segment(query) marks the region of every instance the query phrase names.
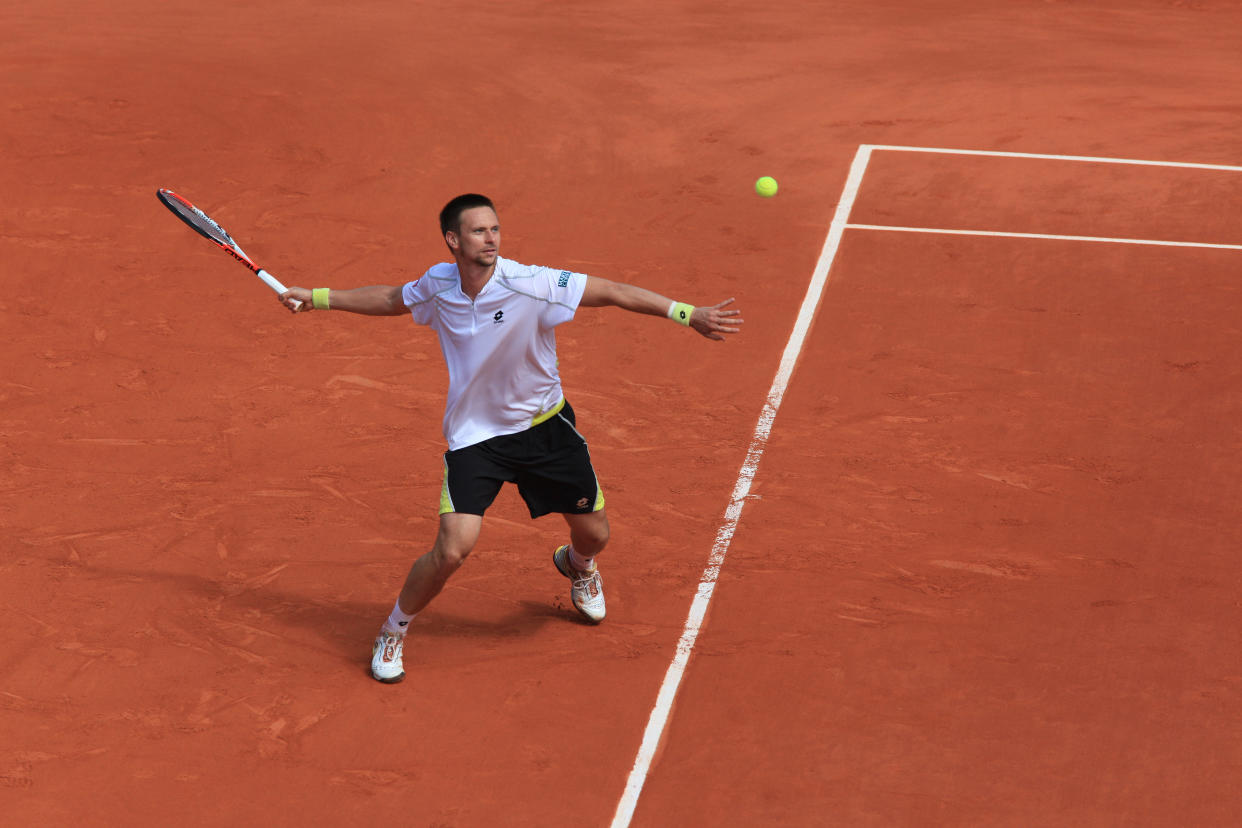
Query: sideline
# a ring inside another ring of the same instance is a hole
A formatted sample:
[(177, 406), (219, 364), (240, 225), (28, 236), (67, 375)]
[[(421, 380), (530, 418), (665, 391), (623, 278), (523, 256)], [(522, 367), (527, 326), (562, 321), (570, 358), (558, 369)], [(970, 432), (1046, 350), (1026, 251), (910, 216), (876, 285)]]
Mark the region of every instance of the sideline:
[(859, 224), (849, 224), (849, 217), (873, 151), (909, 152), (1196, 169), (1242, 172), (1242, 166), (1100, 157), (863, 144), (855, 154), (825, 242), (766, 400), (714, 543), (673, 658), (662, 683), (633, 766), (610, 828), (628, 828), (671, 713), (671, 708), (708, 609), (722, 567), (772, 429), (773, 424), (815, 314), (845, 229), (1022, 238), (1227, 249), (1242, 249), (1242, 245), (965, 230)]
[(719, 530), (672, 661), (667, 671), (648, 721), (636, 759), (611, 824), (612, 828), (627, 828), (632, 818), (646, 778), (670, 714), (672, 705), (712, 597), (717, 580), (770, 434), (772, 426), (816, 311), (871, 154), (870, 145), (861, 145), (856, 153), (824, 245), (765, 403)]

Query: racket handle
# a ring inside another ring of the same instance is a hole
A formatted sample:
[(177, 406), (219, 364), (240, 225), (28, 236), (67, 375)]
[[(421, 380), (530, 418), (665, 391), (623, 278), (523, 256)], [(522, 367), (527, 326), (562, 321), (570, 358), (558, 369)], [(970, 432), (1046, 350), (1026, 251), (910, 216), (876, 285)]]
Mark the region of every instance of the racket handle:
[[(278, 294), (283, 294), (287, 289), (279, 280), (263, 269), (259, 269), (255, 274), (274, 291)], [(294, 313), (301, 309), (303, 303), (298, 300), (294, 300)]]
[(277, 279), (265, 270), (259, 269), (255, 274), (273, 290), (279, 294), (286, 292), (287, 288)]

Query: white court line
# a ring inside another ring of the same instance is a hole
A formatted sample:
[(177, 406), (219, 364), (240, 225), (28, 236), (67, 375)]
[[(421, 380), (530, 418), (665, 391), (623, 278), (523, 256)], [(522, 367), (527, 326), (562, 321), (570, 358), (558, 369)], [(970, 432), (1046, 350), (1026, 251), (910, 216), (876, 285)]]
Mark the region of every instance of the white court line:
[(917, 233), (974, 236), (1008, 237), (1016, 238), (1118, 243), (1122, 244), (1242, 250), (1242, 244), (1226, 244), (1104, 237), (991, 231), (961, 230), (935, 228), (861, 224), (847, 224), (845, 229), (872, 230)]
[(722, 566), (771, 431), (772, 426), (828, 278), (828, 273), (839, 246), (871, 152), (868, 146), (859, 147), (851, 166), (824, 245), (758, 422), (701, 580), (673, 660), (667, 671), (648, 721), (635, 762), (611, 824), (612, 828), (626, 828), (630, 823), (692, 650), (704, 620)]
[(1145, 160), (1103, 157), (996, 151), (986, 151), (890, 145), (862, 145), (871, 150), (947, 154), (1063, 161), (1166, 167), (1242, 172), (1242, 166), (1181, 162)]
[(856, 152), (826, 240), (767, 398), (699, 585), (673, 659), (663, 680), (634, 764), (610, 828), (628, 828), (668, 720), (675, 697), (708, 608), (722, 566), (771, 431), (772, 425), (805, 340), (845, 230), (862, 229), (931, 232), (968, 235), (993, 235), (1180, 246), (1237, 248), (1241, 246), (1029, 234), (942, 230), (849, 224), (848, 220), (872, 152), (876, 150), (1138, 165), (1242, 172), (1242, 166), (1080, 156), (863, 144)]

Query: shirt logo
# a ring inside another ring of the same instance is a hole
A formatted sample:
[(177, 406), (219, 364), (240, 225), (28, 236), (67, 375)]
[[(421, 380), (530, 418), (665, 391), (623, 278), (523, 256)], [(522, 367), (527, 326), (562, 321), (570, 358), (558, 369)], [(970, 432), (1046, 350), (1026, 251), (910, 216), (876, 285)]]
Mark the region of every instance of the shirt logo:
[(558, 287), (563, 288), (567, 287), (571, 273), (568, 271), (561, 271), (558, 280)]
[(504, 314), (503, 310), (499, 310), (493, 315), (494, 324), (499, 324), (503, 322), (503, 318)]

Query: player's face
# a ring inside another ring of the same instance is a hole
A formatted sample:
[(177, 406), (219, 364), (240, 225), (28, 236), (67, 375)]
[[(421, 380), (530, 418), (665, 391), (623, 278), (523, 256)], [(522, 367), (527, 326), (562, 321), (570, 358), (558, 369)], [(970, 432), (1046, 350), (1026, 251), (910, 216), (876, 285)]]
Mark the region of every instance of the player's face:
[(476, 207), (465, 211), (461, 215), (459, 231), (456, 235), (456, 248), (453, 244), (453, 235), (450, 230), (449, 243), (459, 258), (486, 267), (494, 264), (498, 255), (500, 240), (500, 229), (497, 214), (489, 207)]

